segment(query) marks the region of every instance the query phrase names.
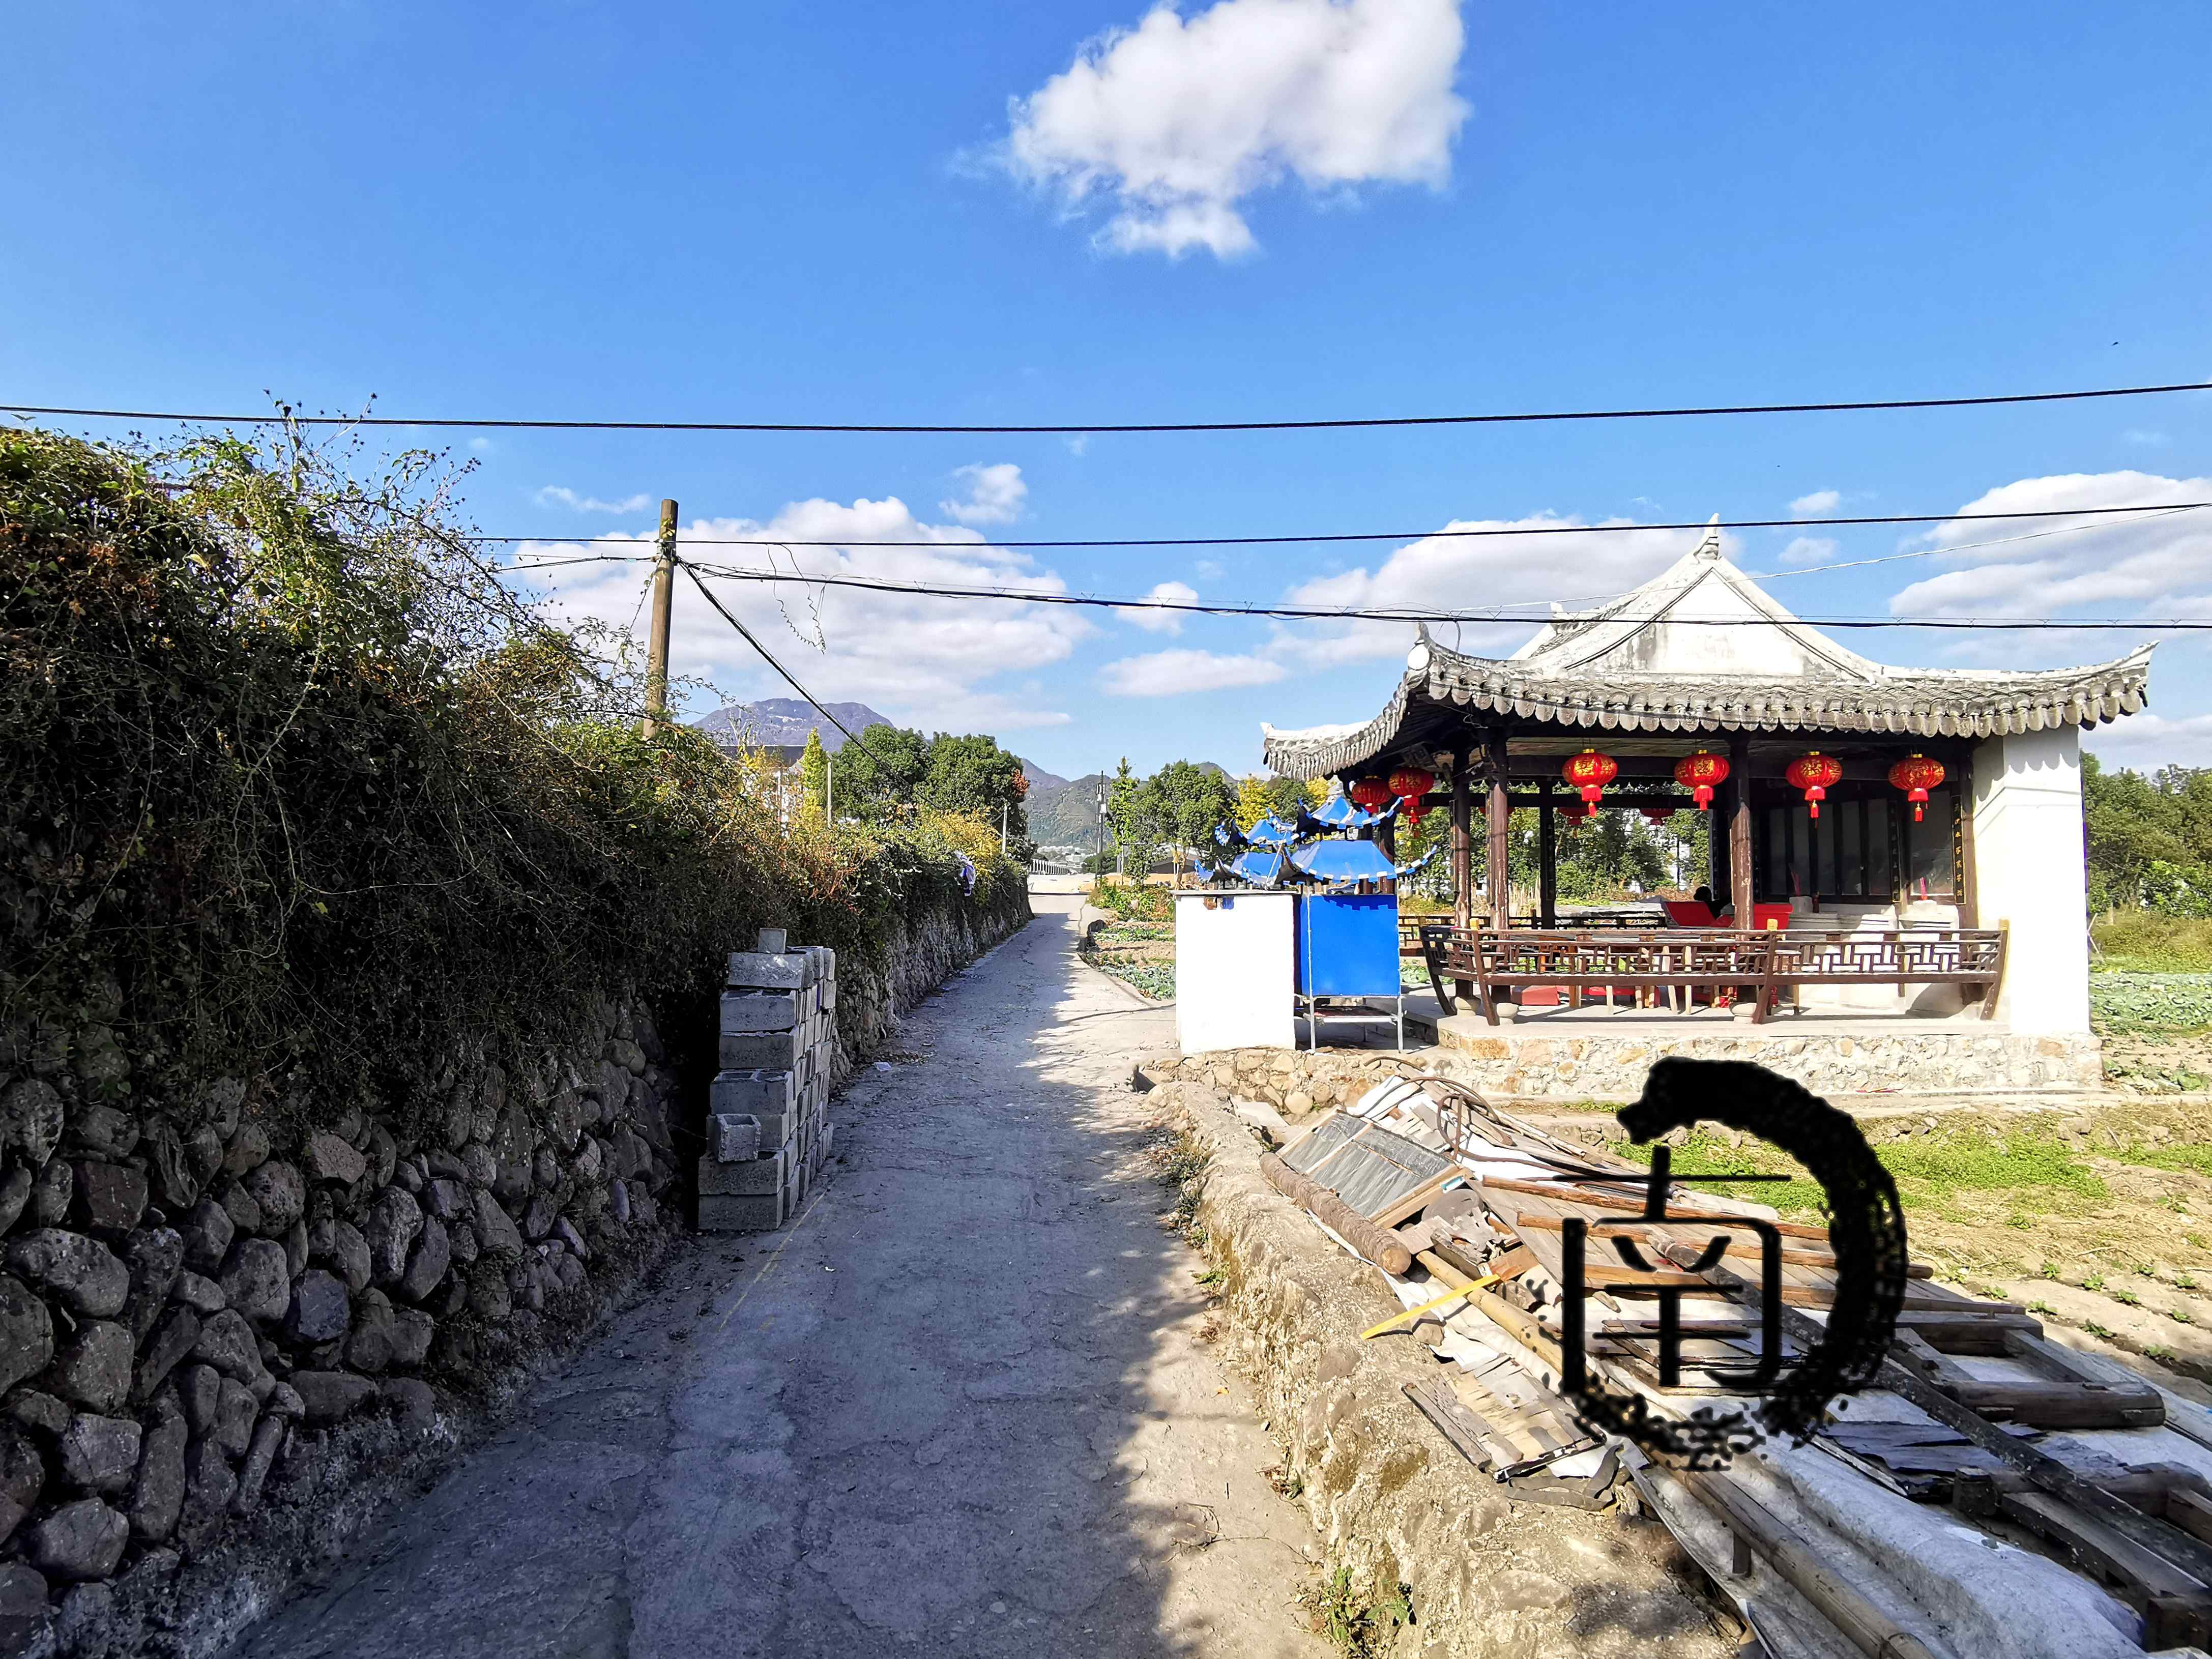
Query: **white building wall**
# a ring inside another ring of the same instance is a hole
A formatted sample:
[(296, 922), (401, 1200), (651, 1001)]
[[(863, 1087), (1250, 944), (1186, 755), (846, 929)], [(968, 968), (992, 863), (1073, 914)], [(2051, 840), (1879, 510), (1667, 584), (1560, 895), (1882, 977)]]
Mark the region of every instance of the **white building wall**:
[(2068, 724), (2052, 730), (1990, 739), (1977, 747), (1972, 758), (1972, 824), (1979, 927), (2009, 926), (2008, 954), (1997, 1015), (2017, 1033), (2079, 1034), (2089, 1030), (2087, 930), (2078, 727)]
[(1295, 1048), (1292, 895), (1287, 891), (1240, 891), (1227, 893), (1184, 890), (1175, 894), (1176, 1000), (1178, 1045), (1186, 1054), (1231, 1048)]

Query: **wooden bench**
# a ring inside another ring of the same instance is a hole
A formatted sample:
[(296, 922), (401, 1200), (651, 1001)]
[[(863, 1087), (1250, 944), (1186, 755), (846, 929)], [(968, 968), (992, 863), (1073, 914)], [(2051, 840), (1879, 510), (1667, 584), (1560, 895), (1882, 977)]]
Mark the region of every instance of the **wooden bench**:
[(1677, 990), (1753, 997), (1753, 1023), (1763, 1023), (1779, 991), (1810, 984), (1888, 986), (1953, 984), (1978, 988), (1984, 1019), (1993, 1015), (2007, 952), (2004, 929), (1910, 928), (1853, 934), (1769, 930), (1654, 928), (1637, 933), (1620, 930), (1499, 930), (1423, 923), (1418, 931), (1433, 989), (1446, 1016), (1457, 1012), (1449, 982), (1473, 983), (1486, 1020), (1496, 1025), (1500, 994), (1539, 987), (1562, 987), (1579, 1007), (1585, 994)]

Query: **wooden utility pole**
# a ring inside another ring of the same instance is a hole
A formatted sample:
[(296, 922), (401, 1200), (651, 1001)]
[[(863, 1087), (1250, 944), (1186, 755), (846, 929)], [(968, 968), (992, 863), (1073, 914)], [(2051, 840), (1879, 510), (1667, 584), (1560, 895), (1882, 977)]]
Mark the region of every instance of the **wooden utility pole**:
[(646, 711), (641, 728), (648, 739), (659, 734), (666, 715), (671, 615), (677, 544), (678, 502), (671, 498), (662, 500), (658, 550), (652, 593), (652, 615), (648, 642)]

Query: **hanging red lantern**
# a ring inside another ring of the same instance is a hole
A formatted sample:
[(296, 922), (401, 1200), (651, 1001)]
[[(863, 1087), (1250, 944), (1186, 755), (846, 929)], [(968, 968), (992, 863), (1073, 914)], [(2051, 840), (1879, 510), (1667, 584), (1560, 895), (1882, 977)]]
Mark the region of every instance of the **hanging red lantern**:
[(1586, 806), (1594, 810), (1600, 799), (1603, 787), (1613, 781), (1619, 774), (1618, 763), (1611, 757), (1591, 748), (1567, 758), (1562, 768), (1562, 775), (1565, 781), (1577, 787)]
[(1672, 809), (1659, 807), (1647, 807), (1640, 810), (1645, 819), (1654, 829), (1662, 827), (1672, 815)]
[(1429, 809), (1419, 798), (1407, 799), (1402, 811), (1402, 816), (1408, 827), (1417, 830), (1422, 818)]
[(1893, 787), (1906, 792), (1908, 800), (1914, 805), (1914, 821), (1922, 821), (1923, 806), (1929, 799), (1929, 792), (1943, 782), (1948, 774), (1941, 763), (1916, 753), (1907, 759), (1898, 762), (1889, 769), (1888, 779)]
[(1826, 788), (1840, 780), (1843, 768), (1834, 757), (1813, 750), (1792, 762), (1786, 770), (1785, 777), (1791, 786), (1801, 789), (1808, 805), (1810, 817), (1816, 819), (1820, 815), (1820, 803), (1826, 796)]
[(1401, 766), (1392, 772), (1387, 781), (1387, 787), (1395, 798), (1417, 802), (1434, 788), (1436, 781), (1432, 772), (1417, 767)]
[(1347, 787), (1346, 793), (1354, 805), (1370, 813), (1380, 811), (1395, 798), (1389, 785), (1382, 778), (1370, 776), (1357, 780)]
[(1708, 811), (1716, 788), (1729, 777), (1730, 767), (1725, 757), (1701, 750), (1678, 761), (1673, 770), (1677, 783), (1692, 790), (1697, 811)]

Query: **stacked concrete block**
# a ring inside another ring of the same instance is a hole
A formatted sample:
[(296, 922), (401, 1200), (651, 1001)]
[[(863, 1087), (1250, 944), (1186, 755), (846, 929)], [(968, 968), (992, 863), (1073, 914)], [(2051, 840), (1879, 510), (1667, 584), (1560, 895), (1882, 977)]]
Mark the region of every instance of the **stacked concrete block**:
[(719, 1072), (710, 1090), (708, 1150), (699, 1164), (700, 1228), (707, 1231), (772, 1231), (798, 1212), (828, 1156), (832, 1133), (826, 1121), (836, 1006), (836, 952), (825, 946), (789, 947), (782, 930), (763, 929), (755, 951), (731, 954), (720, 1012)]

